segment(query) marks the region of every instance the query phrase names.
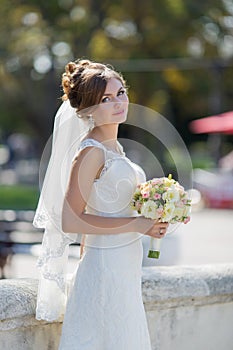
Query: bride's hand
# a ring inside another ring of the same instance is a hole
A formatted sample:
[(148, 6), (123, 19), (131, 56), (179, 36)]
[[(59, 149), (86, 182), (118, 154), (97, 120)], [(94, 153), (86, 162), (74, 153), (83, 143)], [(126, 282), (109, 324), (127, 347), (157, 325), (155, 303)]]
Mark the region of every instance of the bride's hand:
[(149, 229), (145, 234), (150, 236), (154, 238), (163, 238), (165, 235), (167, 231), (169, 223), (164, 223), (156, 221), (149, 219), (146, 220), (150, 220), (151, 223), (152, 221), (152, 225)]

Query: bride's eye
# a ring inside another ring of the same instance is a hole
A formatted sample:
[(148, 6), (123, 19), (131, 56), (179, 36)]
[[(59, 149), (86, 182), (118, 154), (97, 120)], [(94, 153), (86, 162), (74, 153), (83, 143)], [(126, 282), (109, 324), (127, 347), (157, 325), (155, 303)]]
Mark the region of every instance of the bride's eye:
[(110, 98), (108, 97), (104, 97), (101, 102), (103, 103), (111, 101), (110, 100)]
[(126, 94), (126, 90), (125, 89), (121, 89), (118, 93), (118, 97), (120, 95)]

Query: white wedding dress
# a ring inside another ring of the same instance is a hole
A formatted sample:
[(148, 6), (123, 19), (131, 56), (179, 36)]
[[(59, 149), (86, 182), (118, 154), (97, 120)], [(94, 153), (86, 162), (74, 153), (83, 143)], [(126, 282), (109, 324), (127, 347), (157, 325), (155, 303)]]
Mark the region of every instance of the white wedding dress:
[[(141, 273), (143, 249), (141, 239), (142, 235), (136, 232), (129, 232), (120, 234), (86, 235), (84, 254), (78, 265), (69, 297), (63, 324), (59, 350), (151, 350), (151, 346), (146, 317), (142, 299), (141, 286)], [(145, 175), (142, 169), (126, 157), (119, 142), (120, 154), (107, 149), (100, 143), (92, 139), (86, 139), (81, 144), (80, 149), (92, 146), (102, 148), (105, 154), (105, 165), (100, 175), (99, 179), (95, 180), (86, 209), (87, 213), (104, 216), (117, 217), (127, 217), (138, 215), (130, 207), (130, 200), (137, 184), (145, 181)]]

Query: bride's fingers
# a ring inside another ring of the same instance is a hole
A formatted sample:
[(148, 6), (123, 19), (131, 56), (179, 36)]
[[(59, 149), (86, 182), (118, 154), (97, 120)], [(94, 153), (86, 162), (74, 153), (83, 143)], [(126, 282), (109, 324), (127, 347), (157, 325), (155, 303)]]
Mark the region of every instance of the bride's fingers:
[(161, 238), (165, 236), (166, 232), (167, 231), (160, 230), (157, 234), (159, 238)]
[(162, 229), (167, 229), (169, 224), (165, 222), (166, 223), (160, 222), (156, 222), (155, 225), (155, 227)]
[(149, 235), (155, 238), (163, 238), (165, 235), (167, 231), (168, 226), (169, 224), (167, 223), (155, 222), (153, 227), (151, 229), (149, 233)]
[(164, 227), (160, 227), (159, 232), (161, 234), (166, 234), (168, 227), (168, 226)]
[(156, 237), (160, 238), (164, 237), (167, 231), (167, 229), (168, 225), (166, 224), (162, 226), (162, 225), (159, 226), (155, 233), (156, 235)]

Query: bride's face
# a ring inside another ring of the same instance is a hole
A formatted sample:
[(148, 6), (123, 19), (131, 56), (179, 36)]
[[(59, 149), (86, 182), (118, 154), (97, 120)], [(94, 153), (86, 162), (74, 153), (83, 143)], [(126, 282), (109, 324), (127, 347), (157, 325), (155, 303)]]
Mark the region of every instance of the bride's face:
[(109, 124), (118, 124), (122, 123), (126, 120), (127, 116), (128, 108), (128, 104), (129, 102), (126, 90), (118, 79), (112, 77), (108, 82), (103, 96), (99, 105), (95, 109), (93, 115), (96, 125)]

